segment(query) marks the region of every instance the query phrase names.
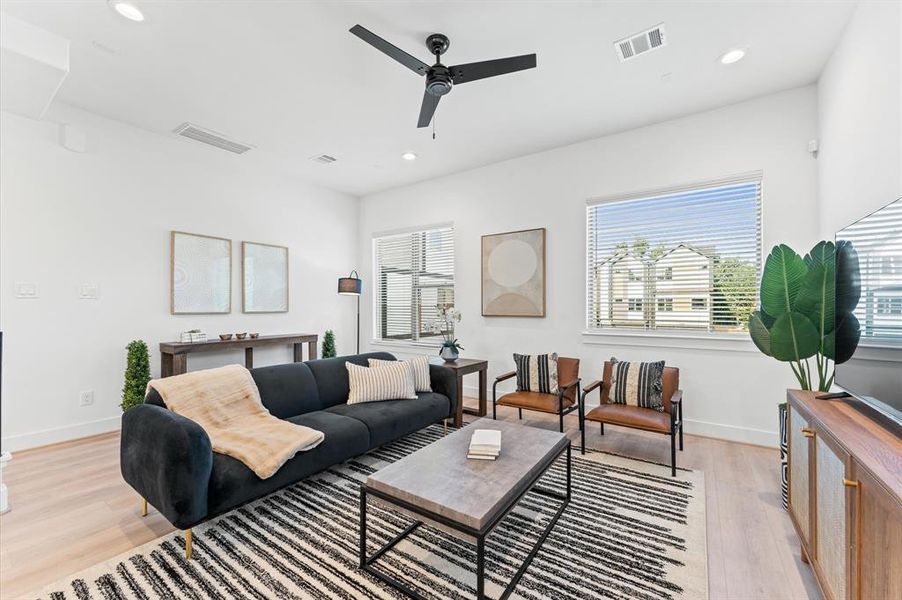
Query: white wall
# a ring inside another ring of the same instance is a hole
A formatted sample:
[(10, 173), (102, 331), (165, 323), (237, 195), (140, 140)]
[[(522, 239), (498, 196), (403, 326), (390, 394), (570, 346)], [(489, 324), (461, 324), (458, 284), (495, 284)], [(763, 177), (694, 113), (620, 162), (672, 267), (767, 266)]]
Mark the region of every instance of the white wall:
[[(285, 333), (336, 331), (339, 352), (354, 351), (354, 301), (336, 295), (336, 280), (356, 266), (358, 199), (259, 169), (249, 155), (241, 157), (186, 140), (157, 135), (65, 106), (54, 107), (49, 120), (71, 123), (88, 134), (88, 152), (78, 155), (59, 146), (59, 126), (0, 112), (0, 327), (4, 332), (2, 418), (3, 447), (14, 450), (118, 428), (126, 343), (141, 338), (150, 345), (152, 373), (159, 375), (158, 342), (176, 340), (180, 331), (198, 327), (214, 337), (221, 332), (250, 331)], [(169, 314), (169, 230), (183, 230), (233, 239), (232, 314), (216, 316), (173, 316)], [(287, 245), (290, 249), (290, 313), (248, 316), (241, 312), (240, 275), (240, 240)], [(242, 351), (190, 356), (190, 370), (244, 360)], [(255, 365), (291, 361), (288, 347), (256, 351)], [(14, 298), (15, 282), (36, 282), (40, 297), (31, 301)], [(78, 300), (77, 286), (87, 282), (100, 284), (100, 300)], [(79, 407), (79, 391), (94, 390), (94, 406)]]
[(861, 1), (818, 82), (820, 152), (818, 158), (821, 234), (831, 239), (835, 231), (902, 196), (902, 46), (902, 2)]
[[(457, 333), (466, 349), (463, 355), (490, 360), (490, 378), (512, 367), (511, 352), (532, 353), (553, 351), (582, 359), (581, 375), (586, 383), (600, 376), (601, 363), (611, 356), (634, 360), (663, 360), (680, 368), (685, 404), (686, 431), (760, 444), (777, 445), (777, 404), (784, 400), (786, 388), (797, 386), (789, 367), (759, 354), (749, 340), (723, 341), (625, 336), (585, 337), (585, 213), (586, 199), (715, 179), (756, 170), (764, 171), (764, 249), (780, 242), (807, 249), (816, 239), (819, 226), (816, 208), (817, 161), (807, 152), (807, 142), (817, 136), (816, 89), (807, 86), (716, 110), (512, 160), (362, 198), (359, 243), (367, 303), (362, 330), (372, 333), (372, 235), (382, 231), (453, 221), (455, 226), (456, 302), (464, 316)], [(536, 227), (547, 227), (547, 317), (542, 319), (484, 318), (480, 316), (480, 235)], [(370, 344), (371, 348), (393, 350), (400, 355), (435, 350)]]

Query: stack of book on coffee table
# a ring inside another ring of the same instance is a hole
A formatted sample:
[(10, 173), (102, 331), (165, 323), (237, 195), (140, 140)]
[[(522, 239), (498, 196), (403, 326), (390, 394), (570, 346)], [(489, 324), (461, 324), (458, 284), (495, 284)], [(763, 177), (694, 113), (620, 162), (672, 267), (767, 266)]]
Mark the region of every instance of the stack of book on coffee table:
[(467, 456), (469, 459), (486, 460), (495, 460), (501, 452), (501, 430), (477, 429), (472, 434)]

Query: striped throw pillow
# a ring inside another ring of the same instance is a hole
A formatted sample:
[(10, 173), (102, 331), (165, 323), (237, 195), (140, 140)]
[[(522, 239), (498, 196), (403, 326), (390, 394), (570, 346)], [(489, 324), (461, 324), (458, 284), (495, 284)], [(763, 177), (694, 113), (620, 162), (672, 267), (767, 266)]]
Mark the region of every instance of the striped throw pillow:
[(392, 364), (399, 362), (405, 362), (409, 364), (413, 371), (415, 388), (415, 392), (431, 392), (432, 390), (428, 356), (419, 356), (406, 361), (394, 361), (369, 358), (369, 366), (372, 368)]
[(632, 363), (618, 360), (612, 358), (611, 388), (609, 394), (610, 401), (613, 403), (629, 405), (652, 409), (660, 412), (664, 410), (662, 396), (664, 361)]
[(558, 394), (558, 370), (557, 366), (558, 358), (557, 353), (537, 355), (522, 355), (514, 353), (513, 357), (515, 362), (517, 375), (517, 391), (529, 391), (554, 394)]
[(395, 363), (378, 368), (370, 368), (346, 362), (349, 380), (349, 395), (347, 403), (352, 404), (387, 400), (410, 399), (416, 399), (413, 373), (408, 363), (399, 361), (391, 361)]

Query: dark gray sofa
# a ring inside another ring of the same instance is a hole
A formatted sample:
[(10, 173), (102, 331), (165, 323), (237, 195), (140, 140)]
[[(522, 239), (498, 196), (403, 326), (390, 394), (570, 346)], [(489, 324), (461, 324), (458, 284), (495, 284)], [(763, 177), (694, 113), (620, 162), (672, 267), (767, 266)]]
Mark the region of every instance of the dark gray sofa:
[(369, 358), (396, 360), (392, 354), (379, 352), (251, 369), (264, 405), (274, 416), (324, 432), (325, 440), (313, 450), (298, 453), (268, 479), (262, 481), (245, 465), (232, 457), (212, 452), (210, 439), (198, 424), (167, 409), (158, 393), (152, 389), (143, 404), (130, 409), (123, 414), (120, 450), (120, 464), (123, 477), (147, 502), (158, 510), (177, 528), (186, 529), (376, 447), (453, 416), (458, 402), (455, 376), (449, 368), (430, 365), (432, 393), (418, 393), (418, 400), (396, 400), (350, 405), (346, 404), (349, 387), (346, 362), (367, 366)]

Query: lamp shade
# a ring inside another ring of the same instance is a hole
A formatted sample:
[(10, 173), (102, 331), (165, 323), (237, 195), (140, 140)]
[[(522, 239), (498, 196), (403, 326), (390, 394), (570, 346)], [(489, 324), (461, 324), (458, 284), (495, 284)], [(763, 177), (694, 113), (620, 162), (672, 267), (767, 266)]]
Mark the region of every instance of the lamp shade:
[(362, 291), (362, 281), (357, 275), (356, 271), (353, 271), (349, 277), (343, 277), (338, 279), (338, 293), (345, 295), (360, 295)]

